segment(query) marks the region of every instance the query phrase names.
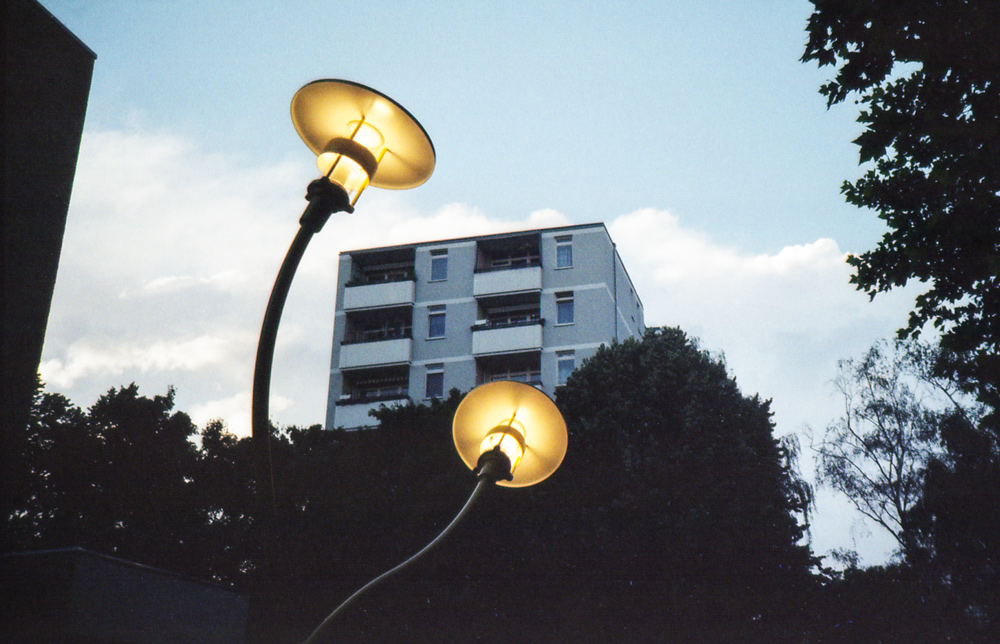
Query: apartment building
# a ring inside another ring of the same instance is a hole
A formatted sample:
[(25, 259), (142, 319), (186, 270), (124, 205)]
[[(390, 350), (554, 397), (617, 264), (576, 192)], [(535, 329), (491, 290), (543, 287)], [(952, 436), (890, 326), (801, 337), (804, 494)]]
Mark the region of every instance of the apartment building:
[(505, 379), (531, 383), (553, 396), (571, 372), (602, 345), (644, 333), (643, 306), (604, 224), (597, 223), (343, 252), (340, 256), (326, 427), (359, 428), (376, 424), (369, 411), (383, 404), (427, 401), (445, 396), (453, 387), (465, 392), (482, 383)]

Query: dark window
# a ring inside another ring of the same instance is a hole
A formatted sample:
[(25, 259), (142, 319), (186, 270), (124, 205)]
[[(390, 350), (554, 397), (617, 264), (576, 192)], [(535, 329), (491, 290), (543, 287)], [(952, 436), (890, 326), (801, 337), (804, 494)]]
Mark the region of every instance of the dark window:
[(428, 365), (427, 369), (426, 378), (425, 394), (427, 398), (439, 398), (443, 397), (444, 382), (443, 365)]
[(556, 293), (557, 319), (556, 324), (573, 324), (574, 320), (574, 301), (572, 292), (564, 292), (562, 293)]
[(447, 250), (431, 251), (431, 281), (440, 281), (447, 280), (448, 270), (448, 259)]
[(564, 352), (557, 352), (557, 385), (564, 385), (575, 368), (575, 355), (573, 351), (566, 351)]
[(556, 237), (556, 268), (569, 268), (573, 266), (573, 249), (571, 236)]
[(429, 307), (428, 322), (428, 338), (441, 338), (445, 337), (446, 322), (445, 309), (444, 305), (438, 305)]

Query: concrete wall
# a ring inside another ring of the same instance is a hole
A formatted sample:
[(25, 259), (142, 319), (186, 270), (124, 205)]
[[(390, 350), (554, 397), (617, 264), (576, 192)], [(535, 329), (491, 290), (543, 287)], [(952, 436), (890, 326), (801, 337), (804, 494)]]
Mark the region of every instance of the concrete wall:
[(0, 561), (6, 599), (3, 608), (0, 630), (9, 644), (117, 642), (124, 644), (242, 644), (245, 638), (249, 598), (222, 586), (77, 548), (64, 549), (4, 555)]
[[(525, 283), (538, 293), (543, 325), (528, 329), (533, 338), (541, 331), (541, 378), (544, 391), (553, 396), (557, 385), (557, 352), (573, 351), (576, 367), (596, 352), (598, 346), (641, 334), (644, 327), (641, 304), (604, 225), (597, 224), (530, 231), (478, 238), (450, 240), (398, 247), (342, 253), (332, 356), (327, 427), (345, 425), (340, 419), (357, 416), (353, 412), (335, 413), (346, 406), (334, 404), (341, 394), (344, 378), (338, 369), (343, 351), (360, 352), (356, 345), (341, 348), (347, 318), (343, 310), (344, 285), (356, 271), (352, 263), (374, 261), (381, 254), (388, 256), (412, 247), (415, 279), (412, 315), (412, 352), (409, 364), (409, 398), (417, 403), (426, 402), (426, 379), (429, 368), (443, 368), (445, 396), (452, 387), (466, 392), (476, 385), (477, 371), (471, 328), (482, 315), (474, 293), (477, 284), (493, 293), (525, 291)], [(477, 244), (509, 237), (529, 237), (536, 234), (542, 267), (504, 270), (476, 275)], [(572, 324), (557, 325), (557, 293), (573, 292), (574, 320)], [(438, 307), (445, 307), (446, 329), (443, 338), (429, 338), (429, 314)], [(573, 266), (557, 269), (557, 238), (572, 237)], [(448, 268), (446, 280), (430, 280), (432, 257), (447, 250)], [(521, 328), (504, 330), (505, 335), (523, 335), (526, 331)], [(479, 337), (478, 351), (485, 351), (484, 337)]]
[(21, 425), (27, 422), (56, 277), (63, 235), (81, 139), (95, 55), (35, 0), (5, 0), (2, 4), (3, 40), (3, 181), (0, 232), (3, 298), (0, 353), (2, 384), (0, 391), (0, 416), (5, 424)]

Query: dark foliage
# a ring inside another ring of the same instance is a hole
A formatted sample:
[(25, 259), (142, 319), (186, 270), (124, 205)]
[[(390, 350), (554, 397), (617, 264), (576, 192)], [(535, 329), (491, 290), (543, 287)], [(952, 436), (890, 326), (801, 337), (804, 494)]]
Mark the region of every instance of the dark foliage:
[[(822, 480), (850, 497), (859, 510), (895, 534), (904, 557), (898, 565), (861, 571), (855, 570), (831, 585), (836, 595), (831, 615), (852, 625), (837, 632), (849, 640), (887, 638), (893, 631), (910, 634), (903, 641), (947, 641), (946, 635), (966, 641), (987, 641), (1000, 623), (1000, 446), (993, 431), (981, 422), (982, 409), (961, 396), (956, 385), (933, 371), (938, 354), (935, 348), (911, 340), (877, 344), (860, 360), (845, 361), (840, 382), (849, 415), (830, 427), (816, 455)], [(860, 591), (865, 583), (877, 588), (891, 602), (872, 602)]]
[(210, 491), (197, 484), (200, 458), (191, 439), (197, 431), (186, 414), (173, 411), (173, 392), (151, 398), (141, 397), (135, 384), (106, 392), (85, 414), (61, 395), (37, 392), (29, 426), (15, 438), (24, 451), (15, 460), (21, 475), (7, 517), (7, 550), (39, 549), (78, 546), (164, 568), (206, 577), (207, 534), (205, 530), (204, 495)]
[[(362, 642), (391, 641), (553, 639), (659, 641), (666, 637), (695, 642), (792, 641), (807, 616), (814, 560), (799, 542), (803, 528), (797, 520), (806, 502), (789, 471), (787, 455), (773, 438), (767, 403), (741, 395), (722, 364), (697, 349), (679, 330), (654, 330), (643, 340), (604, 349), (574, 375), (559, 396), (571, 433), (569, 455), (556, 475), (533, 488), (492, 490), (439, 549), (362, 599), (336, 628), (338, 638)], [(451, 419), (461, 398), (458, 392), (435, 404), (382, 410), (378, 430), (354, 432), (288, 428), (275, 433), (271, 448), (279, 533), (263, 552), (257, 548), (263, 524), (257, 499), (270, 491), (252, 481), (250, 441), (228, 435), (220, 423), (210, 423), (196, 440), (188, 418), (172, 410), (172, 394), (144, 399), (133, 386), (111, 391), (85, 414), (56, 394), (40, 394), (25, 442), (36, 446), (15, 516), (18, 548), (79, 545), (161, 567), (231, 582), (256, 596), (251, 625), (260, 641), (300, 641), (330, 610), (362, 584), (421, 549), (454, 517), (476, 481), (454, 451), (450, 434)]]
[(914, 538), (923, 548), (924, 559), (917, 563), (941, 580), (947, 580), (949, 592), (953, 593), (968, 617), (985, 631), (995, 634), (1000, 628), (1000, 439), (990, 429), (973, 425), (965, 415), (953, 414), (943, 424), (939, 435), (945, 452), (930, 461), (926, 469), (923, 497), (909, 515)]
[[(895, 567), (816, 575), (815, 560), (801, 540), (809, 494), (793, 473), (791, 453), (773, 437), (767, 402), (742, 396), (723, 366), (675, 329), (654, 329), (643, 339), (605, 348), (573, 375), (558, 395), (571, 435), (567, 459), (555, 476), (532, 488), (492, 490), (440, 548), (358, 601), (330, 635), (354, 642), (464, 640), (499, 644), (511, 640), (761, 642), (987, 641), (996, 610), (996, 444), (982, 445), (983, 433), (954, 421), (941, 431), (947, 448), (929, 467), (924, 498), (911, 513), (927, 557)], [(271, 445), (275, 495), (252, 479), (250, 439), (236, 439), (215, 421), (198, 434), (185, 414), (173, 411), (173, 394), (143, 398), (134, 385), (110, 391), (85, 413), (58, 394), (38, 393), (30, 426), (15, 437), (23, 449), (6, 496), (5, 549), (81, 546), (179, 572), (229, 582), (253, 595), (251, 630), (254, 642), (298, 642), (356, 588), (418, 551), (452, 519), (475, 483), (451, 445), (450, 424), (461, 394), (433, 404), (382, 410), (375, 431), (348, 432), (295, 427), (276, 431)], [(277, 511), (279, 532), (262, 550), (262, 506)], [(956, 503), (974, 511), (955, 514)]]
[[(558, 400), (571, 433), (568, 457), (555, 476), (532, 488), (492, 490), (440, 548), (361, 599), (333, 630), (336, 638), (355, 642), (465, 640), (498, 644), (512, 640), (743, 642), (846, 642), (909, 641), (983, 641), (995, 615), (997, 449), (981, 443), (983, 434), (956, 423), (941, 431), (948, 449), (929, 467), (925, 497), (911, 513), (928, 558), (893, 567), (823, 576), (802, 540), (808, 495), (792, 469), (792, 456), (773, 436), (767, 401), (743, 396), (721, 362), (704, 353), (678, 329), (652, 329), (643, 340), (603, 348), (561, 387)], [(236, 439), (215, 421), (197, 435), (187, 415), (173, 411), (173, 392), (146, 399), (134, 385), (110, 391), (85, 413), (57, 394), (38, 393), (31, 425), (18, 438), (24, 448), (17, 486), (8, 492), (7, 549), (81, 546), (163, 568), (232, 583), (254, 595), (251, 624), (255, 642), (301, 641), (351, 591), (420, 550), (451, 520), (473, 488), (474, 478), (451, 447), (450, 424), (461, 394), (430, 405), (383, 409), (378, 430), (353, 432), (294, 427), (275, 432), (272, 443), (273, 508), (269, 485), (257, 486), (252, 477), (250, 439)], [(262, 495), (268, 512), (277, 509), (279, 533), (260, 550)], [(975, 510), (964, 514), (949, 510), (958, 502)]]
[[(742, 396), (723, 364), (702, 351), (678, 329), (651, 329), (641, 342), (632, 341), (602, 349), (578, 371), (559, 392), (558, 402), (571, 430), (570, 453), (551, 490), (563, 500), (563, 521), (584, 536), (581, 548), (562, 562), (570, 568), (582, 555), (587, 562), (614, 561), (601, 569), (604, 583), (615, 590), (604, 600), (617, 612), (665, 630), (729, 626), (737, 633), (764, 633), (779, 624), (778, 631), (798, 623), (801, 601), (811, 584), (810, 569), (814, 562), (807, 547), (801, 544), (807, 502), (773, 434), (768, 402)], [(600, 604), (600, 591), (590, 598)]]
[(843, 184), (848, 203), (874, 209), (890, 228), (875, 249), (848, 259), (856, 269), (852, 281), (872, 296), (918, 278), (929, 286), (919, 298), (902, 335), (917, 334), (928, 321), (942, 331), (942, 346), (954, 356), (940, 367), (949, 369), (995, 411), (1000, 403), (1000, 49), (996, 45), (1000, 24), (1000, 3), (990, 0), (813, 0), (815, 8), (808, 25), (809, 40), (802, 60), (836, 67), (836, 77), (820, 89), (832, 106), (854, 95), (863, 108), (859, 120), (866, 128), (857, 140), (861, 162), (873, 164), (861, 179)]
[(803, 639), (807, 642), (822, 642), (826, 644), (880, 643), (933, 644), (949, 642), (962, 642), (968, 644), (985, 644), (994, 642), (993, 633), (966, 617), (963, 608), (938, 578), (928, 574), (926, 569), (904, 563), (860, 569), (852, 567), (829, 578), (820, 593), (816, 622)]
[[(701, 351), (677, 329), (656, 329), (644, 338), (601, 350), (572, 376), (557, 399), (570, 430), (570, 450), (558, 473), (531, 489), (497, 489), (487, 496), (441, 550), (363, 600), (342, 626), (341, 636), (356, 641), (404, 641), (468, 639), (485, 642), (518, 640), (747, 642), (794, 640), (808, 618), (815, 560), (800, 542), (804, 529), (798, 520), (806, 504), (781, 447), (773, 437), (767, 402), (743, 397), (722, 364)], [(363, 441), (365, 453), (387, 462), (364, 476), (377, 487), (370, 501), (381, 516), (370, 518), (389, 539), (356, 543), (354, 535), (339, 544), (340, 552), (359, 553), (351, 562), (357, 586), (417, 550), (458, 510), (473, 481), (450, 445), (450, 419), (459, 398), (455, 396), (436, 407), (405, 407), (381, 413), (379, 430), (345, 436)], [(420, 450), (411, 466), (422, 470), (417, 479), (394, 479), (411, 467), (399, 454), (406, 449)], [(403, 499), (421, 498), (418, 508), (386, 508), (405, 484)], [(341, 510), (349, 516), (359, 506), (356, 496)], [(390, 611), (400, 623), (381, 622), (377, 616)]]

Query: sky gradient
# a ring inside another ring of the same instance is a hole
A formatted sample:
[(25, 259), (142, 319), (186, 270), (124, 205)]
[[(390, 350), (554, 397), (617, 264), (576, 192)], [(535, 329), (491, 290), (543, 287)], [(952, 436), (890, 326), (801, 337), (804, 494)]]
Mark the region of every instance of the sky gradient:
[[(812, 473), (807, 427), (819, 434), (843, 407), (832, 385), (838, 360), (855, 356), (905, 323), (915, 288), (872, 301), (849, 286), (845, 255), (873, 247), (884, 230), (874, 214), (848, 206), (839, 191), (842, 181), (860, 176), (853, 140), (860, 131), (853, 104), (827, 110), (818, 88), (831, 72), (800, 63), (810, 5), (803, 1), (569, 3), (565, 2), (424, 2), (405, 8), (389, 2), (40, 1), (98, 55), (41, 371), (47, 385), (85, 408), (107, 389), (135, 381), (147, 396), (176, 387), (177, 405), (199, 424), (221, 417), (235, 434), (248, 434), (252, 367), (259, 325), (275, 273), (296, 229), (306, 184), (316, 175), (314, 160), (291, 126), (288, 105), (297, 88), (317, 78), (343, 78), (369, 85), (396, 99), (418, 119), (434, 141), (438, 165), (427, 184), (406, 192), (367, 190), (353, 215), (338, 214), (312, 242), (292, 287), (277, 344), (270, 411), (278, 424), (310, 425), (324, 420), (338, 251), (546, 226), (605, 222), (645, 305), (647, 325), (678, 325), (725, 361), (745, 394), (773, 399), (777, 434), (801, 435), (804, 472)], [(812, 536), (817, 555), (834, 548), (857, 548), (867, 564), (884, 561), (893, 546), (887, 535), (859, 522), (843, 500), (821, 491)]]

